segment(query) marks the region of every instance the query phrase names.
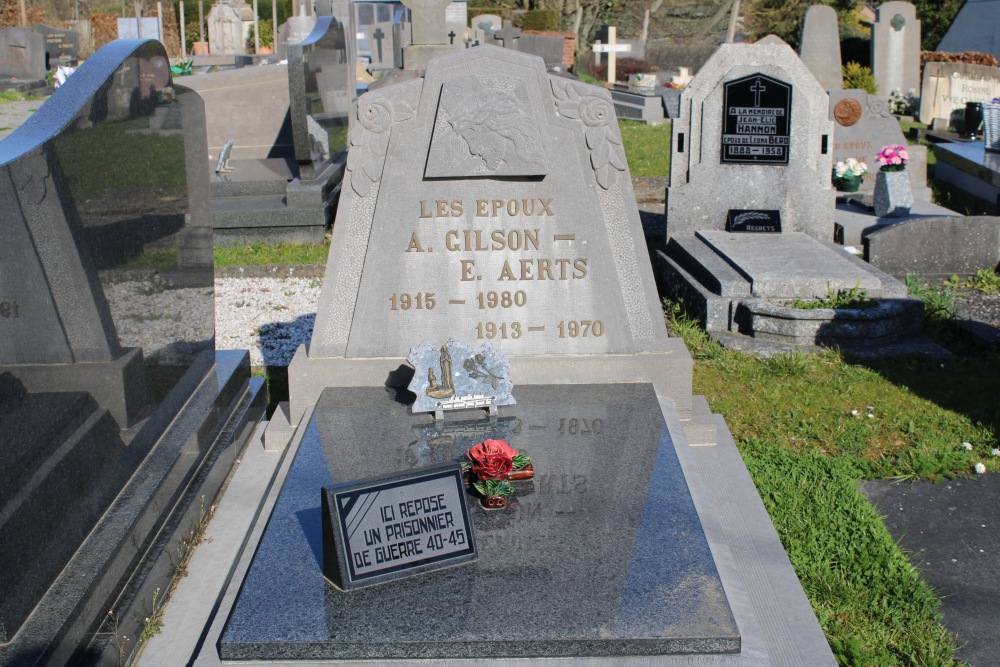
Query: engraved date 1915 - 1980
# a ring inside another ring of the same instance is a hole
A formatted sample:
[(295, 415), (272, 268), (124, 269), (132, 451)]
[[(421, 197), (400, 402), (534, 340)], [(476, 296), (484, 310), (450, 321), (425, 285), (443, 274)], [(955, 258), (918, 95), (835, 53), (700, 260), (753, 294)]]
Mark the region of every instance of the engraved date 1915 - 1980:
[(19, 318), (20, 316), (18, 303), (14, 301), (0, 301), (0, 318), (10, 319), (15, 318)]

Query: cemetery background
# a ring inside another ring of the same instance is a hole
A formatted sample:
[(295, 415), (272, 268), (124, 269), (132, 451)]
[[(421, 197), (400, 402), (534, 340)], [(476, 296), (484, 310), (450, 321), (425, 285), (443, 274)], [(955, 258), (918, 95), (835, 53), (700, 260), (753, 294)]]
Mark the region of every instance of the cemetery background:
[[(970, 423), (959, 420), (949, 433), (947, 438), (943, 437), (940, 445), (940, 450), (929, 453), (924, 453), (932, 462), (928, 469), (926, 461), (909, 461), (897, 462), (901, 467), (883, 469), (881, 474), (900, 471), (904, 474), (936, 475), (963, 471), (967, 469), (971, 460), (970, 456), (962, 451), (951, 451), (955, 444), (949, 441), (956, 438), (968, 438)], [(764, 366), (777, 377), (784, 377), (790, 375), (804, 374), (807, 372), (795, 364), (805, 363), (794, 360), (777, 360), (772, 367)], [(711, 349), (707, 345), (698, 352), (708, 358), (710, 362), (718, 362), (721, 367), (726, 367), (729, 363), (736, 363), (724, 353)], [(988, 412), (976, 413), (980, 409), (975, 407), (976, 399), (968, 396), (968, 403), (963, 404), (963, 409), (984, 419), (983, 424), (995, 423), (995, 419), (988, 416)], [(986, 454), (983, 450), (983, 443), (989, 443), (991, 437), (990, 433), (975, 433), (973, 439), (978, 453)], [(781, 427), (767, 427), (759, 425), (754, 427), (764, 433), (772, 434)], [(747, 439), (741, 439), (741, 443), (753, 450), (753, 435), (749, 435)], [(919, 392), (934, 396), (934, 391), (928, 387), (922, 387)], [(697, 351), (699, 346), (704, 344), (695, 339), (688, 341)], [(870, 393), (879, 394), (884, 393), (888, 389), (881, 387), (877, 389), (872, 389)], [(984, 383), (987, 388), (991, 387), (987, 379), (974, 380), (973, 384)], [(928, 630), (928, 636), (940, 635), (939, 631), (933, 630)], [(766, 458), (775, 452), (765, 451), (761, 453), (762, 458)], [(292, 282), (292, 292), (303, 284)], [(782, 465), (794, 465), (794, 462), (782, 459)], [(907, 386), (915, 387), (917, 383), (912, 380), (907, 381)], [(941, 402), (962, 404), (961, 402), (941, 399)], [(313, 283), (317, 278), (308, 278), (308, 284), (304, 289)], [(859, 396), (860, 401), (854, 400), (859, 405), (867, 400)], [(279, 303), (271, 302), (270, 307), (280, 307)], [(731, 409), (734, 413), (738, 410), (734, 407), (727, 409), (726, 415)], [(884, 372), (890, 375), (894, 374), (893, 369)], [(725, 390), (718, 389), (719, 395), (725, 394)], [(965, 366), (964, 371), (972, 371), (971, 367)], [(710, 391), (705, 390), (706, 395), (713, 395)], [(280, 289), (275, 282), (275, 290)], [(782, 403), (779, 397), (776, 402)], [(925, 371), (933, 367), (921, 369)], [(986, 463), (992, 463), (988, 458)], [(895, 373), (900, 376), (908, 375)], [(734, 387), (731, 391), (739, 390)], [(925, 405), (919, 409), (926, 409)], [(976, 374), (979, 379), (983, 377)], [(305, 304), (303, 308), (309, 307)], [(821, 443), (819, 447), (824, 448)], [(852, 474), (857, 471), (852, 470)]]

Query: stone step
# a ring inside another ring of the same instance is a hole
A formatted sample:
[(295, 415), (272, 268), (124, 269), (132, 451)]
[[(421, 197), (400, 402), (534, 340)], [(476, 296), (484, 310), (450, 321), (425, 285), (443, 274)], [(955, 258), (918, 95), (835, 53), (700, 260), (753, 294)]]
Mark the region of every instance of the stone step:
[(695, 236), (675, 236), (670, 239), (667, 246), (667, 255), (676, 262), (688, 273), (694, 277), (711, 292), (726, 297), (751, 297), (751, 283), (709, 246)]

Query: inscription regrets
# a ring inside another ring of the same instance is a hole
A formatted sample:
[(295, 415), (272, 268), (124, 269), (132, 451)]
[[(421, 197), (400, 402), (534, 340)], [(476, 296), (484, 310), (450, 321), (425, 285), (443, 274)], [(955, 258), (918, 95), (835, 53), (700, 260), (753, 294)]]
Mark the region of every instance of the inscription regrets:
[[(580, 247), (576, 233), (563, 233), (558, 229), (557, 206), (554, 198), (530, 197), (526, 198), (478, 198), (469, 200), (454, 198), (420, 199), (415, 207), (417, 226), (411, 231), (403, 252), (408, 255), (441, 256), (452, 269), (449, 282), (487, 286), (467, 299), (442, 299), (433, 291), (393, 292), (388, 298), (390, 311), (433, 310), (441, 305), (485, 310), (526, 308), (531, 300), (531, 286), (536, 284), (586, 281), (591, 276), (589, 259), (566, 250)], [(604, 336), (607, 328), (601, 319), (563, 319), (548, 327), (542, 323), (515, 321), (482, 321), (474, 324), (475, 339), (521, 339), (525, 334), (550, 332), (559, 338), (596, 338)]]

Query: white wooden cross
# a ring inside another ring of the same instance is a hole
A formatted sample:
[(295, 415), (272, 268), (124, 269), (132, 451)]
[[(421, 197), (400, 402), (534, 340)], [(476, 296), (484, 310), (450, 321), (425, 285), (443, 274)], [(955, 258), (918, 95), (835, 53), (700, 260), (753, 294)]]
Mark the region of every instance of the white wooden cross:
[(622, 52), (627, 52), (631, 51), (631, 44), (620, 44), (616, 43), (616, 27), (608, 26), (608, 43), (604, 44), (597, 42), (592, 46), (595, 53), (608, 53), (608, 65), (607, 78), (608, 82), (613, 84), (616, 79), (616, 54)]

